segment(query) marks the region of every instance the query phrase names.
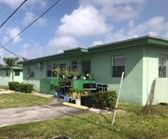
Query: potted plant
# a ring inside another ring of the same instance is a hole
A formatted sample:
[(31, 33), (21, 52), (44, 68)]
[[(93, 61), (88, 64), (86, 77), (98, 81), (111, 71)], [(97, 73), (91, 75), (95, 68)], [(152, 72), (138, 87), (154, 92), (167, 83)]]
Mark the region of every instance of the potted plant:
[(66, 79), (67, 78), (69, 74), (69, 70), (66, 68), (64, 68), (62, 69), (60, 74), (61, 74), (63, 79)]
[(84, 92), (80, 90), (75, 89), (77, 90), (73, 90), (72, 94), (72, 98), (75, 99), (75, 104), (80, 105), (81, 105), (81, 94)]
[(60, 67), (56, 67), (54, 70), (54, 75), (55, 73), (58, 78), (59, 78), (59, 76), (61, 71)]
[(73, 76), (74, 78), (72, 79), (76, 80), (79, 75), (78, 71), (73, 71)]
[(73, 79), (74, 75), (74, 72), (70, 70), (68, 70), (67, 78), (69, 79)]

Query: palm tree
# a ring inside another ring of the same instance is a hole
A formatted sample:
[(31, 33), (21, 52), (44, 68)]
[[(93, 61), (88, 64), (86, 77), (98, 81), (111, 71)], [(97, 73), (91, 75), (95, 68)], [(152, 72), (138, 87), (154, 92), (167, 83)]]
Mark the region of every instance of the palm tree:
[(9, 67), (11, 71), (12, 75), (12, 81), (14, 81), (14, 77), (13, 68), (15, 66), (18, 59), (19, 58), (11, 57), (5, 57), (7, 58), (3, 58), (4, 64), (5, 62), (6, 67)]

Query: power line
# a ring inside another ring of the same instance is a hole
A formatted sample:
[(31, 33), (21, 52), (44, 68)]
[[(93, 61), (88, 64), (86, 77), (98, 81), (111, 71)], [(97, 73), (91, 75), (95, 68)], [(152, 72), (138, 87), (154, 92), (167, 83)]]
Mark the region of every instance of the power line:
[(14, 11), (11, 15), (9, 15), (5, 21), (0, 25), (0, 28), (13, 16), (23, 5), (27, 0), (24, 0)]
[(47, 10), (42, 13), (39, 17), (35, 18), (35, 20), (34, 20), (27, 26), (23, 29), (16, 35), (4, 44), (5, 45), (0, 44), (0, 50), (2, 48), (13, 55), (18, 56), (23, 58), (23, 56), (21, 56), (11, 51), (4, 46), (6, 46), (11, 42), (25, 31), (30, 27), (43, 16), (48, 12), (62, 0), (58, 0), (50, 6)]
[[(15, 56), (17, 57), (24, 58), (24, 57), (15, 53), (4, 47), (3, 49)], [(0, 44), (0, 48), (2, 46), (1, 42)]]

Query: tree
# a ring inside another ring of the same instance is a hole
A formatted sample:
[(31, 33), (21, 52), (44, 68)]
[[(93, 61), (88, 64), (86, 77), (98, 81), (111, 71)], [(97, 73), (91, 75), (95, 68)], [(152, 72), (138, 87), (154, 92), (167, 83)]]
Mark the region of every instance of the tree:
[(6, 67), (10, 68), (12, 75), (12, 81), (14, 81), (14, 77), (13, 68), (15, 66), (18, 59), (19, 58), (11, 57), (5, 57), (7, 58), (3, 58), (4, 64), (5, 62)]

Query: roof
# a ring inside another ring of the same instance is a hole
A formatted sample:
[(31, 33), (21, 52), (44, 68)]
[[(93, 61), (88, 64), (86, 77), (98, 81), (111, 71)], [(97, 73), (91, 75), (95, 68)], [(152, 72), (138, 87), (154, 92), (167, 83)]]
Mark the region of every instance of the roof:
[(161, 38), (154, 37), (150, 36), (141, 36), (143, 37), (139, 37), (125, 40), (109, 43), (104, 44), (95, 46), (88, 48), (77, 48), (66, 50), (62, 53), (57, 54), (53, 55), (51, 55), (44, 57), (40, 57), (35, 59), (31, 59), (26, 61), (20, 62), (22, 64), (38, 62), (44, 61), (51, 60), (68, 57), (73, 56), (77, 56), (85, 54), (94, 54), (92, 53), (107, 51), (113, 49), (125, 48), (135, 46), (145, 46), (145, 45), (149, 46), (153, 46), (166, 47), (168, 48), (168, 40)]

